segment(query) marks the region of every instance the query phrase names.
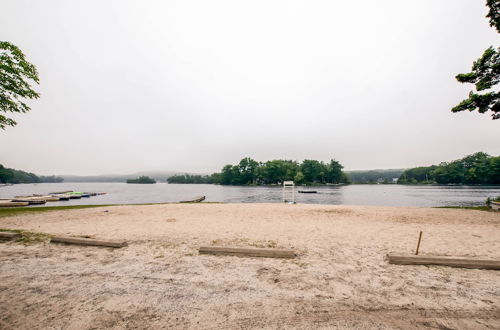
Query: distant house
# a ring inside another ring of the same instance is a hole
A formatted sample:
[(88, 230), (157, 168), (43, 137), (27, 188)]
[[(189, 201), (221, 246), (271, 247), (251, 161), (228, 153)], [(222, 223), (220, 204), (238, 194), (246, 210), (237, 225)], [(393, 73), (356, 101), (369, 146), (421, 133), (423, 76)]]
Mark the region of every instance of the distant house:
[(399, 178), (392, 178), (392, 182), (395, 183), (397, 183)]

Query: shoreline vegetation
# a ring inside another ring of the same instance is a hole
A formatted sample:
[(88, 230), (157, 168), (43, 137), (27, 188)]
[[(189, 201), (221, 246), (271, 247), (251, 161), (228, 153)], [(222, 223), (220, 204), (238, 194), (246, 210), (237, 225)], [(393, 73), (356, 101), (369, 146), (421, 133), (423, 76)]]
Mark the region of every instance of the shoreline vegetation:
[(427, 184), (450, 185), (500, 185), (500, 156), (494, 157), (482, 152), (478, 152), (456, 160), (425, 167), (417, 167), (404, 170), (381, 170), (344, 172), (341, 164), (333, 159), (328, 163), (315, 160), (305, 160), (301, 163), (291, 160), (275, 160), (264, 162), (258, 162), (248, 157), (244, 158), (236, 165), (227, 165), (219, 172), (208, 175), (196, 175), (188, 174), (174, 175), (167, 178), (167, 183), (186, 184), (210, 184), (233, 185), (275, 185), (280, 184), (284, 181), (293, 181), (298, 185), (360, 184)]
[(228, 185), (267, 185), (280, 184), (284, 181), (293, 181), (297, 184), (345, 184), (350, 183), (348, 176), (342, 171), (343, 167), (339, 162), (333, 159), (328, 163), (320, 161), (306, 159), (302, 163), (292, 160), (274, 160), (263, 162), (258, 162), (251, 158), (247, 157), (241, 160), (238, 164), (234, 165), (229, 164), (223, 167), (220, 173), (214, 173), (210, 175), (177, 175), (167, 178), (167, 183), (202, 183)]
[(298, 185), (319, 185), (360, 184), (455, 185), (500, 185), (500, 156), (491, 156), (483, 152), (478, 152), (453, 161), (441, 163), (437, 165), (401, 169), (343, 171), (343, 165), (333, 159), (328, 163), (315, 160), (305, 160), (301, 163), (293, 160), (274, 160), (263, 162), (258, 162), (248, 157), (244, 158), (237, 164), (224, 166), (221, 171), (209, 175), (169, 172), (144, 172), (133, 175), (69, 176), (41, 176), (20, 170), (5, 167), (0, 164), (0, 185), (37, 183), (84, 182), (109, 182), (148, 183), (165, 182), (179, 184), (213, 184), (247, 186), (268, 185), (280, 185), (284, 181), (293, 181)]

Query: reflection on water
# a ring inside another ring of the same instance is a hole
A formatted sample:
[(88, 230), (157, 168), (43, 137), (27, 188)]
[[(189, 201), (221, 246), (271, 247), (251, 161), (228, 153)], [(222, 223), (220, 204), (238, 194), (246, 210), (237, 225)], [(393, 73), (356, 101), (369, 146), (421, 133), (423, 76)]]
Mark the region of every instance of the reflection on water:
[[(277, 203), (282, 202), (282, 187), (243, 187), (233, 186), (181, 184), (169, 184), (163, 183), (151, 184), (99, 183), (44, 183), (42, 184), (28, 184), (0, 187), (0, 198), (10, 198), (18, 195), (47, 194), (51, 192), (68, 190), (94, 192), (106, 192), (106, 195), (61, 202), (46, 203), (51, 206), (62, 205), (95, 204), (122, 204), (176, 202), (201, 195), (206, 195), (206, 201), (213, 202), (242, 203)], [(493, 197), (500, 196), (500, 186), (429, 186), (421, 185), (417, 186), (409, 185), (351, 185), (347, 186), (334, 186), (304, 187), (300, 189), (315, 189), (318, 194), (296, 194), (296, 202), (301, 203), (359, 205), (405, 206), (425, 207), (430, 206), (444, 206), (457, 205), (464, 206), (483, 205), (487, 197)]]

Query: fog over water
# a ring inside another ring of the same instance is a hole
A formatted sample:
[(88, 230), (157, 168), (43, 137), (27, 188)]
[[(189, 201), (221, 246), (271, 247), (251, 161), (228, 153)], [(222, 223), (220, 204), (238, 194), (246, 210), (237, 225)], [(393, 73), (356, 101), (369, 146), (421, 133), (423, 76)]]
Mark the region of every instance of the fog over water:
[(20, 125), (0, 132), (0, 164), (41, 174), (80, 174), (129, 173), (145, 170), (168, 170), (192, 172), (218, 172), (225, 164), (237, 162), (246, 155), (261, 161), (279, 158), (328, 160), (333, 157), (349, 169), (399, 168), (433, 164), (458, 158), (477, 151), (500, 155), (500, 123), (477, 113), (451, 114), (450, 109), (466, 97), (471, 87), (457, 83), (453, 76), (467, 70), (489, 45), (498, 45), (498, 33), (487, 25), (485, 1), (458, 0), (314, 1), (120, 1), (69, 1), (3, 0), (0, 15), (1, 39), (15, 43), (39, 69), (41, 99), (31, 103), (32, 112), (14, 117)]

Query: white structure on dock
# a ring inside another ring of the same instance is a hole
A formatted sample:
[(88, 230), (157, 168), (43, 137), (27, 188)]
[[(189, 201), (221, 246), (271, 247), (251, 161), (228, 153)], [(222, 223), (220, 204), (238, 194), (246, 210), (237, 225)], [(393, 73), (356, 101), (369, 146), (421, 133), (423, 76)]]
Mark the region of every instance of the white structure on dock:
[(295, 204), (295, 188), (294, 181), (284, 181), (283, 184), (283, 201), (284, 203), (288, 203)]

